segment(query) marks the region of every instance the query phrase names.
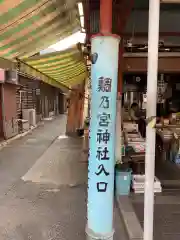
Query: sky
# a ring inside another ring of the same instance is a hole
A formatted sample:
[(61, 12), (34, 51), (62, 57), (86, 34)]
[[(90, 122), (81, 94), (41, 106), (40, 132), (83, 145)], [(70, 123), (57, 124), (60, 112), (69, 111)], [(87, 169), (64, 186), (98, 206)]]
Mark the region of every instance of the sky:
[(79, 42), (82, 43), (84, 43), (86, 35), (84, 34), (86, 33), (83, 33), (79, 31), (80, 32), (77, 32), (70, 36), (58, 42), (57, 43), (50, 46), (46, 49), (42, 51), (41, 50), (41, 54), (49, 53), (57, 51), (61, 51), (67, 49), (76, 44)]

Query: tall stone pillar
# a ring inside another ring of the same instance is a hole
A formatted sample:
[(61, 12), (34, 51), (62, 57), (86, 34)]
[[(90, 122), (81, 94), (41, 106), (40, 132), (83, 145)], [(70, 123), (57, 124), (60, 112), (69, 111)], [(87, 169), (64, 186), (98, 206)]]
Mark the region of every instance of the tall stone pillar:
[(88, 196), (87, 219), (87, 229), (86, 227), (87, 240), (91, 240), (95, 239), (100, 240), (113, 240), (114, 231), (113, 224), (114, 183), (114, 173), (115, 151), (116, 133), (115, 135), (116, 125), (116, 105), (117, 89), (118, 67), (119, 43), (119, 37), (111, 34), (112, 26), (112, 0), (100, 0), (100, 29), (101, 33), (92, 38), (91, 51), (92, 62), (91, 73), (92, 89), (90, 113), (89, 165), (88, 170)]
[(90, 117), (90, 135), (89, 165), (88, 188), (88, 211), (87, 234), (87, 240), (98, 239), (107, 239), (112, 240), (114, 231), (113, 228), (113, 213), (114, 191), (114, 170), (116, 138), (116, 106), (117, 88), (119, 44), (119, 37), (112, 35), (96, 36), (92, 38), (92, 91)]

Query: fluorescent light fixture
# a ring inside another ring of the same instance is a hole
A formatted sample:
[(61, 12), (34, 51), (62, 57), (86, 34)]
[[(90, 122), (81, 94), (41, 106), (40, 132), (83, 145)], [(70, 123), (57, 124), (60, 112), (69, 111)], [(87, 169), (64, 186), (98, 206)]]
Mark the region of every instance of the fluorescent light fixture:
[(80, 19), (81, 29), (84, 34), (85, 30), (84, 17), (83, 5), (82, 2), (78, 2), (77, 5), (78, 3), (78, 7)]
[(83, 9), (83, 5), (82, 2), (79, 2), (78, 5), (79, 15), (82, 16), (84, 15)]
[(161, 0), (161, 3), (180, 3), (180, 0)]
[(81, 28), (85, 29), (84, 28), (84, 16), (81, 16), (80, 18)]
[(75, 45), (80, 42), (80, 43), (84, 43), (86, 38), (86, 34), (79, 31), (66, 38), (62, 40), (61, 40), (55, 44), (51, 45), (49, 48), (43, 51), (41, 51), (41, 55), (42, 54), (58, 51), (61, 51), (69, 48)]

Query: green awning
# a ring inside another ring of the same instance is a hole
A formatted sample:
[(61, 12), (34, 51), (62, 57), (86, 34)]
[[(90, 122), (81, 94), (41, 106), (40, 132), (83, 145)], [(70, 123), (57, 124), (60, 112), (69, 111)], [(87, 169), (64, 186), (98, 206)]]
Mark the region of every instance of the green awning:
[(76, 45), (73, 47), (64, 51), (47, 54), (46, 54), (39, 56), (29, 58), (22, 60), (25, 62), (29, 65), (58, 82), (68, 87), (71, 87), (80, 83), (87, 77), (87, 74), (86, 65), (82, 54)]
[(61, 39), (66, 37), (79, 30), (80, 28), (77, 6), (77, 0), (62, 0), (64, 1), (58, 0), (0, 0), (0, 57), (8, 59), (22, 58), (31, 56), (40, 51), (55, 43)]

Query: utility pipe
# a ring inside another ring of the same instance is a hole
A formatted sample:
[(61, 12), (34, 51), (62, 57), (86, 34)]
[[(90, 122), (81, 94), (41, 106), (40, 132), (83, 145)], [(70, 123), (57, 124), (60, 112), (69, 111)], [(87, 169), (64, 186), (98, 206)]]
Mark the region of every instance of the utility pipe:
[(118, 86), (117, 92), (118, 90), (117, 99), (117, 107), (116, 124), (116, 161), (117, 163), (121, 163), (122, 161), (122, 96), (123, 78), (122, 66), (123, 56), (123, 48), (122, 39), (120, 44), (119, 51), (119, 56), (118, 73), (118, 83), (117, 88)]
[[(160, 6), (160, 0), (149, 0), (149, 20), (148, 41), (148, 61), (147, 84), (147, 111), (146, 115), (148, 119), (149, 117), (156, 116), (157, 92), (157, 88), (158, 66), (158, 55), (159, 33), (159, 28)], [(145, 184), (144, 207), (144, 240), (153, 240), (153, 231), (154, 209), (154, 193), (155, 159), (155, 151), (156, 133), (155, 129), (147, 125), (146, 132), (146, 144), (145, 167)]]

